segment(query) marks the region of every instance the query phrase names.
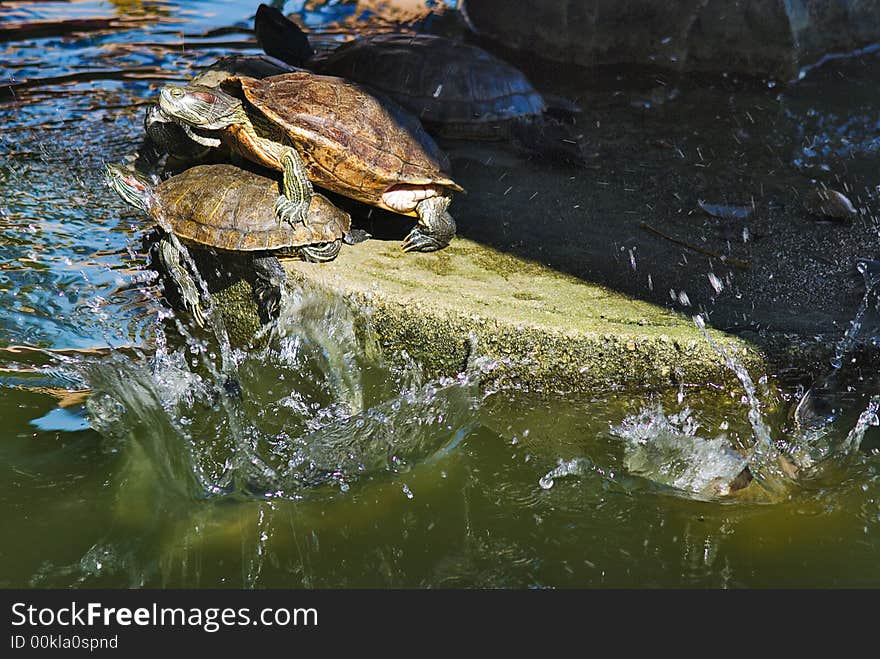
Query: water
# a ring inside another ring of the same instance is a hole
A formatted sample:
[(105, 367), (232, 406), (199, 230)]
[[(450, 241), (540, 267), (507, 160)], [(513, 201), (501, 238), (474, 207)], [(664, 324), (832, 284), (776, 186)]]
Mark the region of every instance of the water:
[[(0, 21), (124, 15), (130, 21), (119, 29), (9, 41), (0, 52), (0, 77), (16, 81), (84, 73), (62, 84), (20, 85), (0, 106), (0, 419), (1, 586), (328, 587), (877, 586), (880, 582), (880, 466), (875, 455), (879, 384), (870, 377), (871, 332), (839, 329), (839, 366), (820, 364), (809, 407), (815, 414), (789, 415), (805, 390), (775, 373), (754, 381), (731, 354), (727, 360), (742, 386), (675, 389), (665, 392), (568, 395), (488, 389), (494, 364), (480, 357), (480, 345), (465, 371), (437, 378), (405, 355), (388, 353), (372, 330), (368, 311), (300, 286), (283, 301), (281, 319), (244, 346), (229, 341), (220, 323), (194, 329), (162, 304), (158, 280), (145, 265), (144, 220), (102, 184), (102, 164), (124, 160), (139, 139), (143, 103), (169, 77), (181, 78), (229, 51), (257, 52), (248, 31), (255, 4), (240, 2), (86, 2), (34, 3), (0, 9)], [(797, 98), (785, 107), (814, 135), (812, 151), (786, 150), (794, 167), (821, 171), (821, 147), (854, 158), (874, 153), (870, 120), (844, 121), (831, 110), (809, 115)], [(288, 3), (328, 44), (352, 29), (387, 29), (398, 21), (427, 20), (403, 3)], [(699, 276), (719, 296), (737, 291), (728, 276), (705, 269)], [(862, 314), (856, 299), (848, 316), (870, 328), (871, 281)], [(644, 267), (629, 250), (625, 268)], [(747, 463), (753, 481), (737, 483)], [(427, 22), (445, 20), (440, 4)], [(129, 73), (99, 77), (123, 66)]]

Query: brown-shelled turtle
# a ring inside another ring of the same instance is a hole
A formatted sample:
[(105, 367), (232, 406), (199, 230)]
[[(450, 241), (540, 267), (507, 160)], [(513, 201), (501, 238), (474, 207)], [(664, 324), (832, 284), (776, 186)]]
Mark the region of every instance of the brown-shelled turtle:
[(555, 99), (552, 108), (521, 71), (479, 47), (444, 37), (424, 34), (379, 34), (360, 37), (324, 54), (315, 56), (306, 36), (298, 26), (275, 8), (260, 4), (256, 14), (254, 28), (259, 43), (266, 53), (295, 66), (302, 66), (321, 74), (342, 77), (365, 85), (372, 91), (386, 95), (419, 118), (429, 132), (440, 137), (474, 139), (506, 139), (528, 152), (558, 160), (582, 164), (584, 157), (577, 136), (571, 127), (559, 121), (552, 113), (573, 117), (580, 110), (570, 101)]
[[(188, 164), (207, 159), (210, 148), (189, 138), (178, 123), (166, 116), (156, 103), (147, 107), (144, 120), (145, 137), (138, 150), (136, 166), (139, 171), (146, 173), (154, 172), (161, 157), (167, 154)], [(237, 75), (260, 78), (296, 71), (296, 68), (268, 55), (228, 55), (220, 58), (215, 62), (199, 71), (189, 83), (215, 87), (230, 76)]]
[[(252, 256), (249, 264), (255, 276), (254, 289), (263, 319), (275, 317), (285, 273), (276, 256), (296, 256), (312, 262), (330, 261), (336, 257), (343, 241), (358, 242), (366, 236), (361, 231), (351, 231), (351, 217), (322, 195), (312, 193), (304, 221), (293, 223), (279, 222), (274, 215), (273, 206), (278, 195), (278, 182), (272, 178), (228, 164), (194, 166), (156, 185), (147, 177), (130, 167), (107, 165), (106, 181), (126, 202), (146, 212), (162, 230), (172, 233), (186, 243), (225, 252), (247, 252)], [(167, 236), (160, 241), (158, 252), (160, 262), (177, 286), (184, 304), (201, 325), (205, 319), (197, 286), (181, 262), (181, 255), (173, 240)]]
[(376, 98), (356, 84), (339, 78), (301, 71), (259, 79), (232, 75), (217, 88), (198, 85), (166, 85), (160, 90), (159, 101), (163, 113), (179, 122), (190, 138), (207, 146), (227, 146), (231, 151), (262, 166), (282, 172), (282, 192), (275, 205), (277, 218), (293, 223), (304, 221), (314, 184), (353, 199), (389, 211), (418, 218), (418, 223), (404, 241), (403, 250), (431, 251), (445, 247), (455, 234), (455, 222), (447, 211), (453, 191), (463, 190), (447, 173), (448, 159), (416, 119), (392, 102)]

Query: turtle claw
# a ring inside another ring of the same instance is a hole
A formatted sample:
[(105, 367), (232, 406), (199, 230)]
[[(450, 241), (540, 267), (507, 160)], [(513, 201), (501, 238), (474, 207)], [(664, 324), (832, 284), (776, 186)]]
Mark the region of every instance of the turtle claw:
[(422, 200), (416, 208), (419, 219), (417, 224), (405, 239), (402, 246), (404, 252), (416, 251), (429, 252), (445, 248), (456, 234), (456, 226), (453, 218), (447, 211), (450, 201), (449, 196), (436, 196)]
[(314, 263), (327, 262), (336, 258), (340, 251), (342, 241), (338, 240), (332, 242), (301, 247), (300, 250), (301, 257), (304, 261)]
[(358, 244), (364, 242), (372, 237), (369, 233), (362, 229), (352, 229), (343, 236), (343, 241), (345, 244), (352, 245)]
[(274, 205), (274, 211), (277, 218), (282, 222), (286, 222), (292, 226), (299, 224), (305, 223), (308, 211), (308, 203), (297, 203), (293, 202), (283, 195), (278, 197)]
[(402, 248), (404, 252), (418, 251), (423, 252), (437, 251), (445, 247), (449, 242), (442, 242), (432, 235), (424, 233), (416, 226), (408, 235), (402, 243)]

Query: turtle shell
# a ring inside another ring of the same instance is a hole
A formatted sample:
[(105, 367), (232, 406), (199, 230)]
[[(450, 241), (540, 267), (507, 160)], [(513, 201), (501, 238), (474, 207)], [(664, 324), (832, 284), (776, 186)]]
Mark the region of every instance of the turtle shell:
[(228, 55), (220, 58), (212, 64), (204, 68), (192, 79), (191, 84), (198, 84), (210, 87), (215, 87), (232, 75), (246, 76), (256, 78), (260, 78), (287, 73), (299, 70), (273, 57), (266, 55)]
[(327, 55), (313, 60), (312, 67), (320, 73), (343, 77), (366, 85), (387, 95), (425, 122), (431, 124), (486, 124), (542, 114), (546, 108), (545, 101), (521, 71), (480, 48), (439, 36), (423, 35), (383, 34), (360, 38), (339, 47)]
[(264, 250), (279, 250), (338, 240), (350, 229), (351, 217), (320, 194), (313, 194), (307, 223), (294, 225), (279, 223), (274, 214), (273, 206), (279, 195), (279, 186), (276, 180), (227, 164), (195, 166), (160, 183), (155, 190), (160, 205), (155, 211), (161, 213), (176, 235), (185, 240), (219, 249), (247, 251)]
[(336, 77), (318, 75), (307, 72), (296, 72), (258, 80), (245, 77), (231, 77), (222, 88), (240, 93), (272, 125), (282, 130), (303, 159), (310, 179), (313, 183), (356, 200), (390, 210), (382, 200), (382, 193), (397, 185), (432, 186), (462, 191), (446, 172), (449, 165), (446, 155), (426, 132), (417, 119), (391, 101), (375, 97), (356, 84)]

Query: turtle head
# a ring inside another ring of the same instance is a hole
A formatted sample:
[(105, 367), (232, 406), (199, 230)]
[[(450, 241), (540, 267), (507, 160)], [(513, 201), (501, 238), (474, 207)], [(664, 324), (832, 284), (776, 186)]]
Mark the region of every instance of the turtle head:
[(220, 145), (220, 140), (211, 134), (246, 120), (240, 100), (216, 88), (199, 85), (189, 85), (185, 86), (169, 84), (160, 89), (159, 105), (163, 113), (177, 121), (191, 139), (205, 146), (215, 147)]
[(147, 212), (153, 195), (153, 183), (149, 178), (130, 167), (112, 164), (107, 164), (105, 168), (105, 179), (108, 185), (112, 189), (125, 201), (131, 205)]

